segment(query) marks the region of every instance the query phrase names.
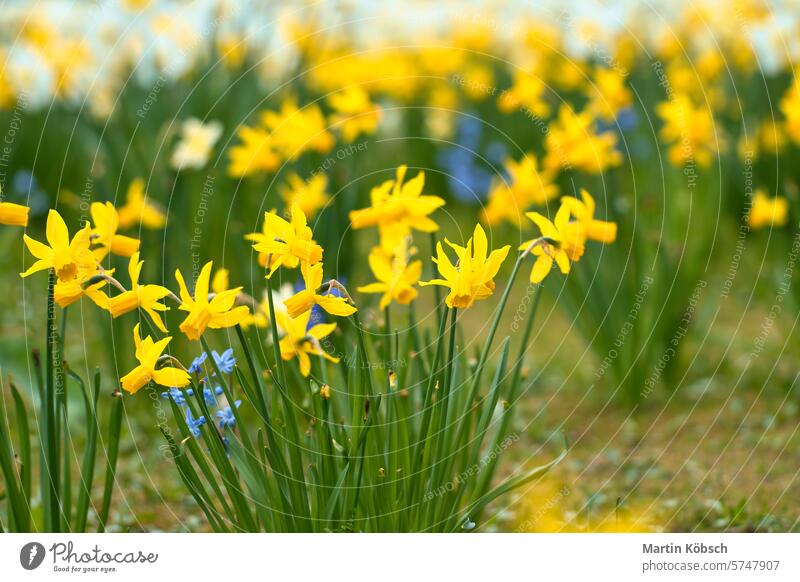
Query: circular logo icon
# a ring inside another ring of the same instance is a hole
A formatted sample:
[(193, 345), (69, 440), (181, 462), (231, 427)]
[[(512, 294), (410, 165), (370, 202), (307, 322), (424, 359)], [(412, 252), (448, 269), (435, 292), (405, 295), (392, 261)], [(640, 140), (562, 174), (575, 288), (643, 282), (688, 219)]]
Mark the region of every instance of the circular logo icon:
[(20, 552), (20, 562), (23, 568), (27, 570), (33, 570), (40, 566), (45, 557), (45, 549), (43, 545), (37, 542), (30, 542), (23, 546)]

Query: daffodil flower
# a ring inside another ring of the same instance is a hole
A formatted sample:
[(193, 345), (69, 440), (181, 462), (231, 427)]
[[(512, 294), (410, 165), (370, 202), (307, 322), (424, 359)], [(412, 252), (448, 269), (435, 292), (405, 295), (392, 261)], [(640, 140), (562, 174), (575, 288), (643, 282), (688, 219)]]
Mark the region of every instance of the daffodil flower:
[(484, 213), (485, 222), (490, 225), (495, 225), (505, 220), (517, 226), (521, 226), (523, 213), (532, 205), (545, 203), (558, 195), (558, 187), (554, 182), (553, 172), (539, 169), (537, 159), (534, 154), (528, 153), (518, 162), (509, 158), (505, 163), (505, 168), (509, 176), (508, 181), (497, 181), (490, 190), (486, 207)]
[(88, 224), (82, 229), (78, 231), (70, 242), (68, 229), (63, 219), (57, 211), (50, 209), (46, 226), (46, 239), (49, 245), (36, 241), (27, 235), (23, 236), (24, 241), (31, 254), (38, 259), (21, 276), (26, 277), (36, 272), (48, 269), (53, 269), (58, 281), (69, 282), (75, 279), (80, 271), (96, 271), (96, 260), (89, 248), (90, 240), (90, 228)]
[(518, 250), (529, 251), (536, 257), (530, 276), (531, 283), (536, 284), (541, 282), (551, 270), (554, 262), (564, 275), (570, 272), (570, 260), (578, 260), (584, 251), (584, 237), (579, 231), (567, 232), (570, 215), (570, 210), (568, 206), (562, 205), (557, 212), (553, 222), (537, 212), (531, 212), (526, 214), (540, 229), (541, 237), (521, 244)]
[(312, 265), (321, 261), (324, 249), (312, 239), (312, 232), (307, 223), (306, 217), (298, 204), (293, 204), (291, 208), (291, 221), (286, 220), (274, 213), (265, 213), (263, 232), (248, 234), (245, 238), (254, 242), (254, 249), (265, 256), (271, 258), (269, 268), (268, 279), (281, 266), (289, 268), (296, 268), (301, 262)]
[(147, 195), (145, 191), (145, 182), (140, 178), (136, 178), (130, 183), (126, 196), (126, 201), (125, 205), (118, 209), (118, 227), (121, 229), (127, 229), (139, 224), (148, 229), (158, 229), (163, 227), (166, 222), (166, 216), (161, 208), (147, 199)]
[(290, 208), (296, 203), (308, 218), (312, 217), (322, 208), (327, 204), (329, 197), (326, 193), (326, 189), (328, 184), (328, 179), (326, 175), (322, 173), (315, 174), (307, 181), (302, 180), (296, 173), (290, 173), (287, 178), (287, 184), (279, 186), (278, 190), (286, 206)]
[(598, 174), (611, 167), (619, 166), (622, 161), (622, 155), (617, 148), (618, 139), (615, 133), (608, 131), (599, 133), (593, 112), (587, 110), (577, 113), (568, 105), (563, 105), (559, 111), (558, 117), (550, 123), (545, 141), (547, 153), (544, 163), (546, 169), (556, 171), (572, 167), (593, 174)]
[(234, 302), (242, 287), (231, 289), (209, 296), (209, 290), (212, 262), (208, 262), (202, 268), (195, 285), (194, 298), (189, 292), (180, 269), (176, 270), (175, 276), (180, 288), (180, 294), (181, 304), (178, 308), (189, 313), (180, 325), (180, 330), (191, 340), (198, 340), (207, 328), (218, 329), (232, 327), (239, 323), (250, 313), (247, 306), (234, 307)]
[(128, 269), (132, 288), (108, 299), (108, 310), (114, 319), (138, 308), (143, 309), (150, 317), (159, 330), (166, 334), (167, 330), (158, 312), (169, 310), (160, 300), (171, 294), (170, 290), (162, 286), (153, 284), (139, 285), (139, 279), (143, 263), (139, 258), (138, 251), (131, 256)]
[(323, 280), (323, 264), (309, 265), (303, 263), (301, 267), (305, 288), (284, 301), (289, 317), (295, 318), (308, 311), (316, 304), (329, 314), (337, 316), (348, 316), (357, 311), (356, 307), (349, 303), (347, 299), (329, 294), (322, 294), (318, 292)]
[(240, 178), (260, 172), (273, 172), (280, 164), (280, 159), (273, 146), (273, 142), (269, 132), (261, 128), (243, 125), (237, 129), (236, 135), (242, 142), (228, 149), (229, 160), (228, 173), (231, 177)]
[(123, 389), (130, 393), (134, 394), (151, 381), (162, 386), (179, 388), (186, 386), (190, 383), (190, 375), (184, 370), (172, 366), (157, 367), (163, 351), (173, 338), (167, 337), (155, 343), (150, 336), (140, 339), (139, 324), (134, 327), (134, 339), (136, 348), (135, 355), (140, 364), (120, 379)]
[(0, 224), (15, 226), (27, 226), (28, 222), (29, 208), (26, 206), (8, 202), (0, 202)]
[(352, 142), (361, 134), (371, 135), (375, 133), (382, 116), (382, 109), (370, 101), (369, 94), (360, 86), (350, 86), (340, 92), (332, 95), (327, 100), (336, 113), (330, 117), (330, 125), (339, 128), (343, 139), (347, 142)]
[(455, 266), (450, 260), (441, 243), (437, 243), (437, 257), (433, 259), (442, 278), (420, 283), (421, 286), (438, 285), (450, 288), (450, 292), (446, 298), (447, 307), (463, 309), (470, 307), (475, 301), (485, 299), (492, 295), (495, 287), (494, 279), (510, 249), (508, 245), (489, 253), (487, 237), (482, 227), (478, 223), (472, 236), (464, 247), (444, 240), (455, 252), (458, 259)]
[(385, 182), (371, 191), (371, 207), (352, 211), (349, 216), (352, 225), (355, 230), (374, 226), (378, 226), (382, 243), (389, 249), (397, 248), (412, 231), (431, 232), (438, 230), (438, 224), (428, 216), (446, 202), (439, 196), (421, 195), (425, 179), (424, 172), (419, 172), (413, 179), (403, 183), (408, 166), (402, 165), (396, 170), (396, 179)]
[(279, 341), (281, 358), (287, 361), (297, 357), (301, 374), (306, 378), (310, 373), (311, 365), (310, 356), (320, 356), (335, 363), (340, 359), (330, 355), (321, 348), (320, 341), (332, 333), (336, 327), (336, 323), (318, 324), (309, 328), (308, 325), (311, 314), (310, 310), (293, 319), (285, 312), (276, 312), (277, 323), (285, 333), (284, 337)]
[(93, 251), (98, 261), (103, 259), (109, 252), (121, 256), (129, 257), (138, 251), (140, 243), (138, 239), (118, 234), (119, 224), (119, 219), (117, 211), (111, 202), (100, 203), (96, 202), (91, 204), (90, 211), (94, 227), (91, 232), (91, 241), (101, 246)]
[(270, 131), (270, 141), (272, 145), (282, 156), (286, 161), (292, 161), (306, 151), (312, 150), (321, 153), (326, 153), (332, 148), (335, 142), (334, 136), (327, 130), (328, 125), (319, 107), (315, 103), (299, 109), (294, 99), (287, 99), (282, 104), (280, 111), (264, 111), (261, 115), (261, 121), (264, 127)]
[(568, 208), (570, 212), (576, 219), (580, 226), (582, 232), (587, 239), (596, 241), (605, 244), (609, 244), (615, 241), (617, 233), (617, 225), (613, 222), (598, 220), (594, 218), (596, 206), (593, 198), (585, 189), (581, 189), (581, 200), (571, 196), (563, 197), (561, 199), (562, 204)]
[(789, 207), (787, 199), (781, 196), (773, 197), (768, 196), (763, 189), (757, 189), (754, 195), (750, 209), (747, 216), (747, 223), (750, 228), (755, 229), (759, 229), (769, 226), (774, 226), (778, 227), (783, 226), (787, 223)]
[(171, 166), (178, 171), (188, 168), (200, 169), (206, 165), (214, 145), (222, 134), (223, 127), (219, 121), (211, 121), (205, 124), (193, 117), (183, 122), (180, 127), (181, 138), (176, 146), (170, 161)]
[(373, 248), (368, 258), (370, 268), (377, 281), (357, 288), (358, 293), (382, 293), (380, 304), (380, 309), (385, 309), (394, 301), (402, 305), (407, 305), (417, 297), (418, 292), (414, 287), (418, 282), (422, 272), (422, 262), (418, 260), (408, 262), (406, 253), (387, 253), (381, 246)]

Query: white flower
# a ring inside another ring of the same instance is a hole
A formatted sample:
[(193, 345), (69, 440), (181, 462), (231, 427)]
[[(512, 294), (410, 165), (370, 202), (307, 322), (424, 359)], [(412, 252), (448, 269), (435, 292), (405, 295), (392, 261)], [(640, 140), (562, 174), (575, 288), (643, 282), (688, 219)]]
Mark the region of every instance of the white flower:
[(180, 128), (180, 140), (176, 146), (171, 159), (171, 166), (178, 171), (187, 168), (201, 169), (207, 162), (213, 147), (221, 135), (222, 131), (222, 124), (216, 120), (203, 124), (199, 119), (191, 118), (183, 122)]

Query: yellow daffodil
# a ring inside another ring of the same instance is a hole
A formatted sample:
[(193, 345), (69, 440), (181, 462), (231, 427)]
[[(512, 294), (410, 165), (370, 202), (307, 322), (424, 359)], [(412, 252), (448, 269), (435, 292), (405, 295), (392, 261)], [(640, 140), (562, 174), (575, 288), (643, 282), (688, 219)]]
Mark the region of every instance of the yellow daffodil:
[(230, 70), (238, 70), (244, 62), (247, 55), (248, 47), (246, 39), (232, 34), (221, 34), (216, 40), (217, 53), (224, 66)]
[(225, 268), (220, 268), (215, 271), (210, 284), (212, 293), (218, 294), (228, 290), (229, 288), (229, 270)]
[(20, 276), (25, 277), (36, 272), (47, 269), (53, 269), (56, 276), (54, 291), (54, 300), (61, 308), (66, 307), (85, 295), (102, 308), (107, 308), (107, 298), (100, 290), (107, 282), (106, 280), (92, 281), (99, 273), (97, 261), (90, 248), (90, 228), (88, 224), (76, 233), (70, 242), (67, 226), (58, 212), (54, 210), (49, 211), (46, 229), (46, 239), (49, 246), (24, 235), (24, 240), (28, 249), (38, 260)]
[(372, 249), (368, 258), (370, 268), (377, 281), (357, 288), (360, 293), (382, 293), (380, 304), (380, 309), (385, 309), (393, 301), (406, 306), (417, 297), (418, 292), (414, 287), (418, 282), (422, 272), (422, 262), (418, 260), (408, 262), (407, 252), (388, 253), (383, 247), (377, 246)]
[(593, 111), (596, 116), (608, 122), (612, 122), (620, 111), (631, 106), (633, 99), (632, 92), (625, 86), (625, 78), (622, 73), (615, 69), (600, 68), (595, 72), (589, 92), (590, 100), (589, 108)]
[(127, 192), (125, 205), (118, 209), (118, 228), (123, 229), (130, 228), (138, 224), (145, 228), (152, 229), (158, 229), (163, 227), (166, 222), (166, 216), (163, 210), (157, 205), (149, 201), (145, 188), (144, 180), (140, 178), (136, 178), (130, 184)]
[(655, 110), (664, 123), (660, 133), (660, 138), (670, 145), (667, 154), (670, 161), (673, 165), (680, 166), (693, 162), (702, 167), (708, 167), (718, 154), (723, 143), (709, 107), (701, 106), (695, 107), (690, 98), (685, 94), (675, 94), (671, 100), (657, 104)]
[(557, 212), (553, 222), (535, 211), (526, 214), (540, 229), (541, 237), (527, 242), (520, 245), (519, 250), (529, 250), (536, 258), (530, 276), (531, 283), (536, 284), (541, 282), (550, 272), (555, 261), (562, 274), (570, 273), (570, 261), (576, 261), (583, 255), (585, 237), (579, 228), (569, 228), (570, 208), (566, 205), (562, 205)]
[(568, 208), (571, 214), (576, 220), (581, 230), (581, 232), (587, 239), (596, 241), (605, 244), (609, 244), (615, 241), (617, 233), (617, 225), (613, 222), (598, 220), (594, 218), (596, 206), (593, 198), (585, 189), (581, 189), (581, 200), (570, 196), (561, 198), (562, 204)]
[(785, 129), (786, 133), (796, 144), (800, 144), (800, 81), (795, 80), (790, 88), (782, 98), (780, 104), (780, 108), (785, 120)]
[(27, 226), (28, 220), (29, 208), (26, 206), (8, 202), (0, 202), (0, 224), (15, 226)]
[(139, 279), (143, 263), (139, 258), (139, 253), (135, 252), (130, 258), (128, 270), (132, 288), (108, 299), (108, 310), (114, 319), (138, 308), (143, 309), (150, 317), (159, 330), (166, 334), (167, 330), (158, 312), (169, 310), (160, 300), (171, 294), (170, 290), (163, 286), (152, 284), (139, 285)]
[(350, 213), (351, 224), (355, 230), (375, 226), (379, 228), (382, 243), (389, 248), (396, 248), (414, 230), (425, 232), (435, 232), (439, 225), (428, 216), (446, 202), (439, 196), (421, 195), (425, 179), (424, 172), (420, 171), (417, 176), (403, 184), (407, 166), (403, 165), (397, 168), (396, 179), (387, 181), (371, 190), (371, 206), (365, 209), (355, 210)]
[(551, 171), (539, 170), (537, 160), (534, 154), (530, 153), (517, 162), (512, 159), (506, 160), (505, 167), (509, 175), (508, 182), (496, 181), (489, 192), (487, 205), (484, 211), (484, 221), (490, 225), (495, 225), (505, 220), (517, 226), (522, 224), (522, 214), (532, 205), (545, 203), (558, 195), (558, 186), (553, 182), (554, 176)]
[(348, 316), (358, 310), (344, 297), (336, 296), (329, 293), (323, 295), (318, 292), (323, 280), (323, 264), (310, 265), (303, 263), (301, 267), (305, 288), (284, 301), (289, 317), (295, 318), (311, 309), (314, 305), (318, 305), (329, 314), (337, 316)]
[(96, 260), (89, 248), (90, 242), (90, 228), (88, 224), (76, 233), (70, 242), (68, 229), (63, 219), (57, 211), (50, 209), (46, 226), (46, 238), (48, 245), (38, 242), (27, 235), (23, 235), (24, 241), (31, 254), (39, 259), (20, 276), (26, 277), (36, 272), (48, 269), (53, 269), (58, 280), (66, 282), (74, 280), (79, 271), (96, 271)]
[(242, 125), (238, 128), (236, 133), (241, 143), (228, 149), (229, 160), (228, 173), (231, 177), (239, 178), (249, 176), (261, 172), (273, 172), (280, 164), (280, 158), (276, 152), (269, 132), (261, 128)]
[(271, 257), (269, 268), (268, 279), (281, 266), (289, 268), (296, 268), (301, 262), (312, 265), (322, 261), (323, 249), (312, 238), (312, 232), (307, 223), (306, 217), (298, 204), (293, 204), (291, 208), (291, 221), (287, 221), (276, 214), (271, 212), (265, 213), (263, 233), (253, 233), (246, 235), (247, 239), (254, 242), (254, 249), (266, 257)]
[(149, 335), (142, 340), (139, 331), (139, 323), (134, 328), (134, 339), (136, 348), (135, 355), (140, 364), (120, 379), (124, 390), (133, 394), (152, 381), (162, 386), (179, 388), (186, 386), (190, 383), (190, 375), (184, 370), (176, 367), (168, 366), (157, 367), (164, 350), (172, 338), (167, 337), (155, 343)]
[(296, 173), (290, 173), (287, 177), (287, 184), (280, 186), (278, 191), (288, 209), (296, 202), (308, 219), (311, 218), (322, 208), (327, 204), (329, 197), (326, 192), (328, 183), (328, 179), (326, 175), (321, 173), (315, 174), (307, 181), (302, 180)]
[(91, 233), (92, 242), (101, 246), (94, 251), (97, 260), (101, 260), (110, 252), (117, 255), (129, 257), (138, 251), (140, 243), (138, 239), (118, 234), (119, 222), (118, 213), (111, 202), (102, 203), (96, 202), (91, 204), (90, 211), (94, 227)]
[(450, 292), (446, 298), (446, 303), (449, 307), (462, 309), (470, 307), (474, 301), (485, 299), (492, 295), (495, 287), (494, 278), (511, 248), (507, 245), (489, 253), (487, 237), (482, 227), (477, 224), (471, 237), (464, 248), (445, 239), (446, 243), (455, 251), (458, 260), (455, 265), (450, 261), (441, 243), (437, 243), (437, 257), (433, 259), (442, 278), (420, 283), (421, 286), (438, 285), (450, 288)]
[(547, 152), (544, 165), (548, 169), (553, 171), (571, 168), (594, 174), (600, 173), (611, 167), (616, 167), (622, 163), (622, 155), (617, 149), (617, 135), (610, 131), (598, 133), (593, 115), (588, 110), (577, 113), (567, 105), (563, 105), (559, 111), (558, 118), (551, 123), (545, 141)]
[(504, 113), (510, 113), (523, 107), (525, 114), (545, 119), (550, 113), (550, 107), (546, 101), (547, 86), (544, 80), (535, 74), (517, 70), (514, 74), (513, 85), (509, 90), (503, 92), (498, 99), (498, 109)]
[(180, 127), (180, 139), (173, 152), (170, 163), (175, 170), (182, 170), (188, 168), (200, 169), (206, 165), (214, 145), (222, 134), (222, 124), (216, 120), (205, 123), (192, 117), (183, 122)]
[(338, 127), (344, 140), (348, 142), (354, 141), (358, 136), (363, 134), (370, 135), (375, 133), (382, 116), (382, 109), (371, 102), (368, 94), (363, 88), (356, 86), (350, 86), (342, 91), (332, 95), (327, 100), (336, 113), (330, 117), (330, 122), (333, 127)]
[(204, 265), (195, 283), (194, 298), (189, 292), (180, 270), (176, 270), (175, 276), (180, 288), (180, 296), (181, 304), (178, 308), (189, 313), (180, 325), (180, 330), (191, 340), (198, 340), (207, 328), (218, 329), (232, 327), (244, 319), (250, 313), (247, 306), (234, 307), (235, 300), (242, 287), (227, 290), (217, 294), (210, 295), (209, 290), (212, 262), (208, 262)]
[(326, 153), (332, 148), (335, 141), (333, 136), (327, 129), (327, 124), (319, 107), (314, 104), (299, 108), (293, 100), (288, 99), (282, 103), (281, 111), (266, 111), (261, 114), (261, 120), (264, 127), (270, 131), (270, 140), (274, 148), (286, 161), (292, 161), (306, 151), (315, 151), (319, 153)]
[(310, 356), (320, 356), (334, 363), (340, 360), (328, 354), (320, 345), (320, 341), (331, 334), (336, 328), (336, 323), (318, 324), (308, 328), (311, 311), (308, 311), (293, 319), (283, 312), (276, 312), (277, 323), (285, 334), (280, 340), (280, 353), (283, 360), (290, 360), (297, 356), (301, 374), (306, 378), (310, 373), (311, 367)]
[(748, 226), (753, 229), (759, 229), (770, 226), (780, 227), (786, 225), (788, 219), (789, 207), (788, 200), (781, 196), (769, 197), (763, 189), (757, 189), (753, 197), (752, 202), (747, 218)]

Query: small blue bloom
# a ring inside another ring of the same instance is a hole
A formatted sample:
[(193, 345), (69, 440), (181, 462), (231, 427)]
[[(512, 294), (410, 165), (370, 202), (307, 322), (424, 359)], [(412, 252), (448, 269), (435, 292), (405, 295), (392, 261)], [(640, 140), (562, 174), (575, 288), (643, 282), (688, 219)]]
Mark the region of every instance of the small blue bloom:
[(212, 354), (219, 369), (222, 373), (231, 373), (236, 365), (236, 359), (233, 355), (233, 348), (229, 348), (219, 355), (216, 351), (212, 351)]
[(189, 372), (194, 374), (198, 374), (202, 371), (202, 367), (207, 358), (206, 352), (202, 352), (201, 355), (195, 358), (194, 359), (188, 370)]
[(177, 405), (181, 406), (185, 405), (186, 401), (184, 392), (177, 388), (173, 387), (166, 391), (161, 393), (161, 396), (167, 399), (172, 399)]
[(220, 386), (213, 389), (207, 386), (203, 387), (203, 396), (205, 401), (208, 406), (215, 406), (217, 402), (215, 397), (223, 392)]
[[(235, 425), (235, 417), (232, 410), (230, 406), (226, 406), (226, 407), (216, 412), (216, 416), (219, 421), (219, 425), (220, 429), (227, 428), (225, 427), (231, 428)], [(241, 404), (241, 400), (236, 400), (234, 404), (237, 409)]]
[(191, 434), (196, 438), (202, 435), (199, 427), (205, 424), (206, 420), (204, 416), (200, 416), (197, 420), (192, 417), (191, 411), (187, 407), (186, 414), (186, 420), (187, 426)]

